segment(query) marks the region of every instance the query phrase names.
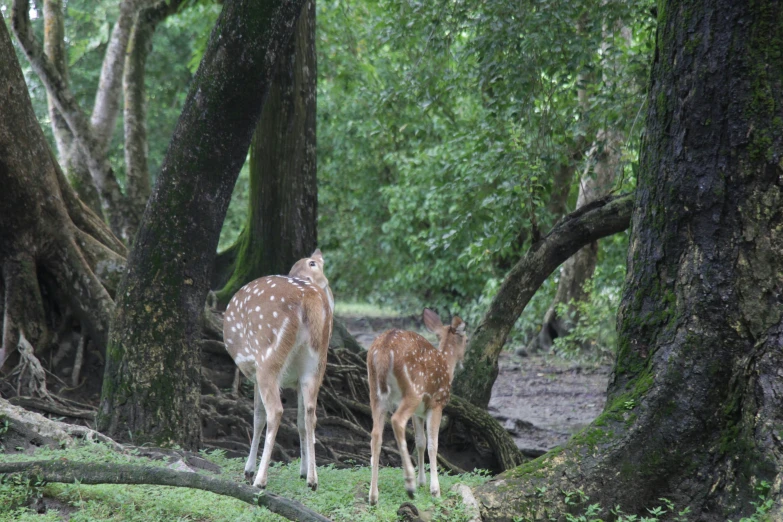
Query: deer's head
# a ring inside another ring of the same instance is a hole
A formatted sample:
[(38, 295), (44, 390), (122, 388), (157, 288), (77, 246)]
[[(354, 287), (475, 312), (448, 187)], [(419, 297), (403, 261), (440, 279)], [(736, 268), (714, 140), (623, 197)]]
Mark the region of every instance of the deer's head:
[(289, 276), (309, 281), (325, 289), (329, 284), (324, 272), (324, 260), (320, 249), (316, 249), (310, 257), (301, 259), (294, 264), (289, 273)]
[(439, 343), (438, 349), (448, 358), (452, 369), (455, 365), (462, 370), (467, 341), (466, 328), (466, 324), (459, 316), (454, 316), (450, 325), (443, 325), (438, 315), (432, 310), (425, 308), (423, 314), (423, 320), (427, 329), (438, 337)]

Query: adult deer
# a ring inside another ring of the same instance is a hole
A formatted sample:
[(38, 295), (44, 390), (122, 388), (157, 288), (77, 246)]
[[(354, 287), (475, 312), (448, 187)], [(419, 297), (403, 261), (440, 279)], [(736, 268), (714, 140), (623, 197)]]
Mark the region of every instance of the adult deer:
[(413, 499), (415, 488), (413, 467), (408, 453), (405, 430), (408, 421), (413, 415), (413, 420), (418, 458), (418, 485), (423, 486), (426, 481), (424, 468), (425, 430), (430, 463), (430, 491), (433, 496), (441, 496), (437, 473), (438, 434), (443, 407), (449, 402), (451, 385), (455, 368), (464, 359), (466, 343), (466, 324), (456, 315), (449, 326), (444, 326), (435, 312), (426, 308), (423, 313), (424, 323), (428, 330), (437, 335), (440, 344), (437, 349), (423, 337), (417, 333), (395, 329), (384, 332), (372, 343), (367, 356), (368, 378), (373, 424), (371, 443), (371, 456), (372, 472), (369, 499), (371, 506), (378, 502), (378, 469), (386, 411), (396, 407), (391, 422), (401, 457), (406, 490), (409, 496)]
[(245, 475), (250, 480), (255, 466), (261, 432), (266, 424), (267, 428), (262, 457), (253, 485), (262, 488), (266, 488), (268, 467), (283, 412), (280, 388), (296, 388), (298, 393), (298, 425), (301, 455), (300, 475), (313, 490), (317, 490), (317, 475), (315, 461), (315, 436), (317, 396), (325, 372), (328, 346), (332, 330), (333, 295), (323, 271), (324, 259), (318, 248), (310, 257), (297, 261), (287, 276), (265, 276), (248, 283), (233, 296), (225, 312), (223, 330), (227, 350), (243, 374), (254, 382), (254, 427), (250, 453), (245, 468)]

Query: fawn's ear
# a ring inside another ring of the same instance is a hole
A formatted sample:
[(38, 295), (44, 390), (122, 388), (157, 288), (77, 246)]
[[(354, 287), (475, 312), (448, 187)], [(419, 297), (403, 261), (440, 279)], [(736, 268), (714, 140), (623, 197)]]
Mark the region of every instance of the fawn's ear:
[(322, 263), (324, 263), (323, 255), (322, 254), (319, 248), (317, 248), (311, 255), (310, 257)]
[(464, 335), (466, 330), (466, 324), (459, 316), (454, 316), (452, 320), (451, 326), (455, 332), (461, 335)]
[(433, 311), (427, 308), (425, 308), (423, 312), (423, 320), (426, 327), (429, 331), (437, 335), (441, 335), (442, 331), (443, 325), (438, 315)]

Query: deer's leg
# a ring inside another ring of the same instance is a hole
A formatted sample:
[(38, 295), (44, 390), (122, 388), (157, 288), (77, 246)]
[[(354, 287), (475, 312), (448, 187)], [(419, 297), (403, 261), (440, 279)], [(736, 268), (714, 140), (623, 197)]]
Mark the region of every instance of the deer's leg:
[(437, 472), (437, 465), (438, 443), (439, 430), (442, 413), (441, 409), (437, 408), (429, 411), (427, 418), (427, 425), (428, 445), (430, 465), (430, 473), (431, 477), (430, 486), (431, 495), (435, 497), (440, 497), (440, 490)]
[(414, 414), (413, 421), (418, 462), (417, 484), (420, 488), (424, 486), (426, 482), (425, 465), (426, 436), (424, 419), (423, 419)]
[(297, 421), (297, 425), (300, 442), (300, 478), (306, 478), (308, 471), (307, 462), (308, 464), (307, 444), (308, 446), (305, 416), (305, 406), (304, 395), (301, 385), (297, 391), (298, 398)]
[[(282, 418), (283, 410), (278, 383), (275, 381), (272, 382), (264, 381), (264, 386), (259, 386), (260, 395), (266, 412), (267, 429), (263, 452), (257, 475), (253, 484), (256, 487), (265, 488), (267, 484), (267, 474), (277, 432)], [(257, 377), (261, 383), (260, 375)]]
[(371, 506), (377, 504), (379, 496), (378, 487), (379, 464), (386, 413), (385, 409), (378, 399), (375, 398), (373, 392), (371, 392), (371, 405), (373, 424), (371, 439), (371, 470), (372, 468), (369, 502)]
[(254, 386), (254, 412), (253, 433), (249, 456), (245, 466), (245, 477), (247, 481), (252, 483), (253, 474), (257, 462), (258, 448), (262, 431), (266, 422), (266, 416), (263, 403), (260, 396), (258, 381)]
[(315, 442), (316, 412), (318, 389), (316, 382), (315, 375), (305, 379), (300, 382), (300, 392), (303, 397), (304, 405), (304, 417), (306, 445), (306, 451), (307, 465), (306, 469), (308, 486), (314, 491), (317, 489), (318, 481), (317, 476), (315, 456)]
[(410, 498), (414, 498), (415, 490), (415, 472), (408, 452), (407, 443), (405, 436), (405, 426), (420, 402), (418, 398), (403, 398), (402, 402), (392, 417), (391, 421), (401, 458), (406, 490)]

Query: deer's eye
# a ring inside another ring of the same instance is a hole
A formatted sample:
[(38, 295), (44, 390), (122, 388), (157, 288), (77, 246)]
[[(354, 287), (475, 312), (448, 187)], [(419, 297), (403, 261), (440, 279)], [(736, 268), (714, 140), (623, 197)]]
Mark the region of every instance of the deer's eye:
[(310, 261), (309, 264), (310, 267), (316, 267), (316, 262), (312, 261)]

